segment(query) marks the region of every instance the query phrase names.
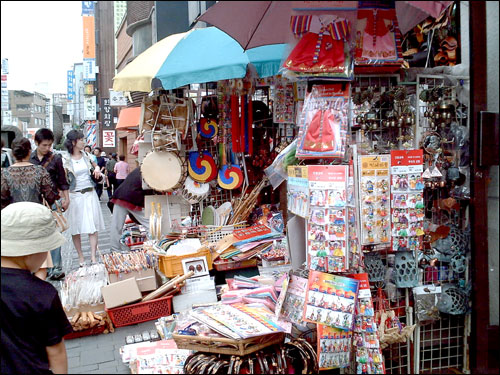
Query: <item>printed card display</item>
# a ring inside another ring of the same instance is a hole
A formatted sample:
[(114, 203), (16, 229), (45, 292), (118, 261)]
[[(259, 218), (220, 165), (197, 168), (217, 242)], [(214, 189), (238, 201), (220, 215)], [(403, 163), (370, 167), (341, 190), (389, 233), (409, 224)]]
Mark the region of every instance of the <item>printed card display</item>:
[(359, 156), (360, 186), (360, 206), (361, 240), (362, 245), (390, 243), (390, 228), (389, 175), (389, 165), (390, 159), (389, 155), (371, 155), (369, 156)]
[(352, 336), (352, 332), (346, 331), (340, 329), (318, 324), (318, 335), (317, 333), (318, 349), (317, 347), (319, 369), (322, 370), (348, 367), (350, 363), (350, 356)]
[(309, 276), (303, 320), (314, 323), (317, 323), (346, 330), (350, 330), (352, 327), (359, 285), (359, 281), (354, 279), (325, 273), (314, 271), (310, 271)]
[(287, 195), (288, 210), (296, 215), (306, 218), (309, 210), (309, 200), (308, 171), (307, 166), (288, 166)]
[(424, 184), (422, 175), (423, 171), (423, 150), (395, 150), (391, 151), (391, 206), (392, 228), (392, 251), (413, 251), (423, 249), (423, 235), (424, 203), (423, 196)]
[(346, 201), (348, 166), (336, 165), (310, 165), (308, 169), (310, 199), (307, 238), (308, 262), (310, 269), (322, 272), (343, 272), (348, 268), (347, 245), (348, 234)]
[(197, 312), (201, 313), (217, 321), (237, 334), (243, 339), (263, 335), (285, 331), (281, 326), (277, 324), (277, 320), (273, 312), (261, 305), (257, 306), (249, 306), (239, 303), (230, 305), (220, 304), (198, 309)]
[(283, 305), (281, 309), (281, 317), (291, 322), (299, 325), (303, 325), (304, 323), (302, 319), (304, 308), (305, 298), (307, 290), (308, 283), (308, 279), (300, 277), (295, 275), (291, 275), (288, 287)]

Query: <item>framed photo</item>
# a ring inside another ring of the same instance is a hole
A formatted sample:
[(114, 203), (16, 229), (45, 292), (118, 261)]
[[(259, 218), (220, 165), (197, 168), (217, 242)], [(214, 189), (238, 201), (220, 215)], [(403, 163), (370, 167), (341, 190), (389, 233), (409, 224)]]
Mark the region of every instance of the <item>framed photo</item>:
[(193, 277), (208, 275), (209, 273), (207, 261), (205, 256), (197, 257), (182, 259), (182, 263), (184, 274), (188, 273), (189, 271), (193, 271), (194, 273)]

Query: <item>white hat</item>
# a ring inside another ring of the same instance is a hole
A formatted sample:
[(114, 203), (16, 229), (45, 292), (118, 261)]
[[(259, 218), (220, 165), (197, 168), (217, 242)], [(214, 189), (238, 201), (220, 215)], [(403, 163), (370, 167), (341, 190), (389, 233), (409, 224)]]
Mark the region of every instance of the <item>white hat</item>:
[(55, 220), (52, 215), (51, 211), (46, 207), (40, 204), (31, 202), (17, 202), (9, 205), (1, 211), (1, 255), (9, 257), (20, 256), (24, 256), (53, 250), (65, 243), (65, 238), (57, 229)]

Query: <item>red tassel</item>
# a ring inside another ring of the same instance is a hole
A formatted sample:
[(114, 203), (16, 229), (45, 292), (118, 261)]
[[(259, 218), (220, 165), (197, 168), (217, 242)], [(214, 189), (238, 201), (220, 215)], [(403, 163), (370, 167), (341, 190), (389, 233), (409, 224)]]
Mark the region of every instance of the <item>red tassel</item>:
[(240, 136), (240, 147), (239, 152), (244, 152), (245, 138), (245, 118), (244, 114), (245, 108), (245, 104), (244, 95), (241, 95), (241, 107)]
[(239, 98), (235, 95), (231, 95), (231, 121), (232, 125), (231, 128), (232, 150), (234, 152), (240, 152), (240, 130), (239, 107)]
[(253, 104), (251, 96), (249, 96), (248, 109), (248, 128), (249, 126), (248, 133), (249, 138), (248, 143), (248, 147), (249, 155), (253, 155)]

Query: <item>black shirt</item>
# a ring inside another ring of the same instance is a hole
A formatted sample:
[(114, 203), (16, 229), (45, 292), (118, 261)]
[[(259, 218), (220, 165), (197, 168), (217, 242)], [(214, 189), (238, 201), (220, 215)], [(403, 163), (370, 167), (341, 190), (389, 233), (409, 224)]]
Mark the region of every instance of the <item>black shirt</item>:
[(112, 199), (118, 199), (123, 201), (128, 202), (135, 206), (144, 208), (144, 199), (145, 195), (149, 195), (153, 194), (153, 190), (142, 190), (142, 177), (141, 173), (140, 168), (135, 168), (126, 178), (120, 185), (113, 194)]
[(1, 336), (1, 374), (53, 374), (50, 370), (46, 351), (46, 347), (60, 343), (64, 336), (73, 331), (63, 309), (56, 289), (49, 283), (31, 274), (29, 270), (24, 270), (1, 267), (1, 304), (0, 308)]
[[(61, 156), (55, 153), (54, 156), (50, 162), (45, 168), (51, 177), (53, 184), (56, 189), (63, 190), (69, 190), (69, 184), (67, 180), (65, 171), (63, 165)], [(44, 166), (50, 156), (53, 152), (49, 152), (44, 156), (40, 162), (36, 150), (32, 152), (29, 162), (35, 165), (39, 165)]]

